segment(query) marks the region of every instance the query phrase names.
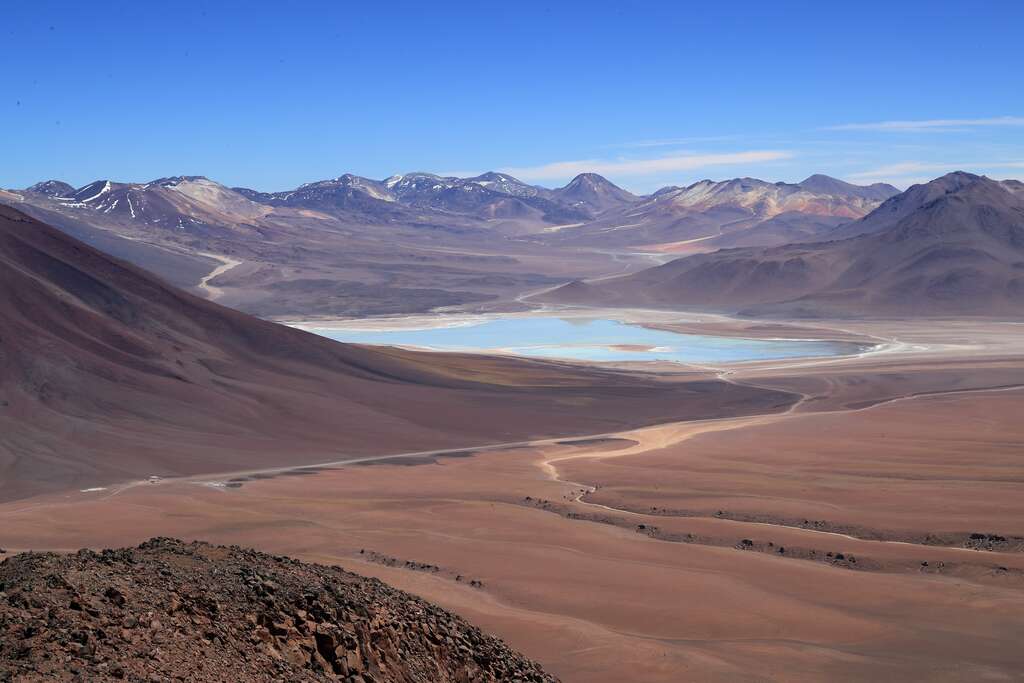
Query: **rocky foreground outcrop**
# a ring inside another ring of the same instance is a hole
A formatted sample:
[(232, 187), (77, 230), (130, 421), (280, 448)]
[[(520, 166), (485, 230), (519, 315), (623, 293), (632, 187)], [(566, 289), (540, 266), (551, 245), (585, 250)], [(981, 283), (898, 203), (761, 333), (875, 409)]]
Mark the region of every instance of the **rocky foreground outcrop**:
[(133, 549), (82, 551), (71, 555), (24, 553), (0, 562), (0, 681), (344, 681), (354, 683), (414, 682), (555, 681), (535, 664), (451, 613), (372, 579), (331, 567), (308, 564), (247, 549), (155, 538)]

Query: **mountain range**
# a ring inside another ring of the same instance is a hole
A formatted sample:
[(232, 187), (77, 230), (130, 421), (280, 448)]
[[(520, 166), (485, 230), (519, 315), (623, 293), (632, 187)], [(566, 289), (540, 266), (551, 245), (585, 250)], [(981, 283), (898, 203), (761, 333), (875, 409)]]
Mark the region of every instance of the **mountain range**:
[(557, 223), (568, 220), (585, 221), (606, 210), (637, 201), (636, 197), (595, 174), (582, 174), (562, 188), (550, 189), (529, 185), (506, 174), (491, 172), (469, 178), (445, 177), (427, 173), (412, 173), (374, 180), (350, 174), (305, 184), (283, 192), (262, 192), (242, 187), (228, 188), (201, 176), (168, 177), (145, 183), (121, 183), (102, 179), (76, 189), (60, 180), (47, 180), (25, 189), (21, 194), (31, 204), (50, 201), (56, 208), (88, 210), (113, 218), (129, 219), (192, 231), (233, 225), (266, 217), (279, 209), (313, 210), (341, 217), (354, 217), (380, 222), (414, 221), (432, 213), (515, 222)]
[(836, 229), (831, 234), (838, 239), (815, 243), (729, 249), (686, 257), (627, 276), (592, 283), (575, 282), (545, 294), (545, 300), (562, 303), (730, 310), (757, 316), (807, 317), (956, 315), (1017, 316), (1024, 314), (1024, 185), (1016, 181), (1000, 181), (957, 171), (892, 197), (863, 218)]
[[(207, 280), (233, 307), (266, 316), (299, 317), (419, 312), (441, 306), (483, 304), (511, 291), (517, 292), (555, 284), (567, 274), (588, 275), (608, 256), (577, 256), (552, 264), (543, 246), (515, 241), (506, 235), (542, 219), (543, 210), (576, 212), (539, 197), (527, 198), (531, 205), (473, 183), (441, 183), (432, 200), (416, 190), (426, 176), (390, 178), (391, 185), (350, 176), (305, 185), (290, 192), (269, 194), (229, 188), (199, 176), (173, 177), (140, 184), (97, 181), (76, 190), (56, 181), (43, 182), (27, 190), (0, 194), (1, 200), (97, 248), (147, 269), (173, 284), (208, 295)], [(461, 196), (466, 214), (449, 211)], [(228, 274), (220, 266), (245, 263)], [(473, 196), (482, 200), (476, 207), (466, 204)], [(483, 217), (504, 214), (519, 218)]]
[(491, 172), (466, 178), (415, 172), (377, 180), (346, 174), (279, 193), (227, 187), (201, 176), (172, 176), (141, 184), (100, 180), (78, 188), (57, 180), (44, 181), (24, 190), (0, 191), (0, 203), (11, 205), (107, 253), (131, 261), (174, 284), (248, 312), (276, 318), (413, 313), (451, 306), (474, 311), (516, 307), (519, 296), (570, 280), (637, 270), (651, 260), (639, 252), (686, 253), (742, 243), (769, 245), (818, 239), (826, 232), (868, 212), (893, 189), (883, 185), (863, 188), (818, 175), (797, 184), (772, 183), (751, 179), (696, 183), (686, 188), (666, 188), (644, 198), (633, 195), (596, 174), (583, 173), (564, 186), (552, 189), (527, 184), (505, 173)]
[(707, 251), (730, 246), (769, 245), (829, 238), (833, 228), (864, 216), (886, 199), (899, 193), (896, 188), (883, 184), (861, 187), (822, 175), (813, 175), (799, 183), (772, 183), (752, 178), (739, 178), (723, 181), (703, 180), (685, 187), (667, 187), (637, 201), (610, 208), (593, 221), (560, 229), (549, 241), (563, 245), (599, 247), (638, 247), (666, 252)]
[(397, 175), (379, 181), (346, 174), (335, 179), (306, 184), (294, 190), (276, 193), (261, 193), (243, 188), (233, 188), (238, 192), (258, 202), (275, 206), (293, 206), (305, 208), (377, 210), (386, 215), (397, 205), (473, 216), (484, 219), (532, 220), (547, 223), (589, 220), (601, 212), (635, 202), (638, 198), (598, 175), (590, 173), (580, 174), (564, 187), (552, 189), (527, 184), (505, 173), (489, 172), (474, 177), (462, 178), (424, 173)]
[(501, 219), (552, 224), (570, 220), (586, 223), (612, 211), (635, 217), (661, 212), (696, 213), (733, 208), (764, 219), (791, 212), (851, 219), (860, 217), (899, 190), (884, 184), (861, 187), (818, 174), (796, 184), (772, 183), (747, 177), (719, 182), (704, 180), (686, 187), (666, 187), (648, 196), (636, 196), (594, 173), (582, 173), (563, 187), (552, 189), (527, 184), (503, 173), (491, 172), (466, 179), (425, 173), (413, 173), (374, 180), (350, 174), (306, 184), (283, 192), (263, 192), (241, 187), (229, 188), (201, 176), (182, 176), (163, 178), (146, 183), (120, 183), (101, 179), (77, 189), (59, 180), (43, 181), (21, 191), (6, 191), (30, 206), (86, 210), (112, 219), (122, 218), (193, 231), (256, 221), (284, 208), (348, 215), (353, 214), (383, 222), (403, 219), (413, 221), (418, 212), (438, 212), (488, 220)]

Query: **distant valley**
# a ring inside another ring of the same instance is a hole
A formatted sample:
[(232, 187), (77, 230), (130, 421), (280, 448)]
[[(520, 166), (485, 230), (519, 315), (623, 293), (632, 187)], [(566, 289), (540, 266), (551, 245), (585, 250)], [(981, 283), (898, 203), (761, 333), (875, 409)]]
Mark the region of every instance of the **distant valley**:
[(524, 296), (575, 280), (629, 274), (685, 254), (738, 245), (763, 246), (828, 239), (834, 230), (864, 216), (898, 191), (889, 185), (858, 186), (818, 175), (796, 184), (772, 183), (748, 178), (664, 188), (648, 196), (635, 196), (594, 173), (583, 173), (563, 187), (551, 189), (525, 183), (506, 174), (493, 172), (464, 179), (416, 172), (376, 181), (348, 174), (278, 193), (227, 187), (201, 176), (168, 177), (141, 184), (99, 180), (78, 189), (55, 179), (21, 190), (0, 191), (0, 200), (95, 247), (154, 272), (171, 283), (207, 296), (215, 290), (218, 302), (265, 317), (286, 319), (419, 313), (438, 309), (476, 311), (521, 309)]
[(743, 413), (787, 404), (791, 394), (707, 381), (662, 381), (607, 369), (504, 357), (429, 354), (337, 343), (284, 325), (270, 323), (188, 294), (10, 208), (0, 206), (0, 500), (62, 488), (87, 487), (149, 475), (184, 475), (265, 466), (309, 464), (338, 459), (337, 453), (361, 457), (597, 432), (666, 421), (690, 411)]

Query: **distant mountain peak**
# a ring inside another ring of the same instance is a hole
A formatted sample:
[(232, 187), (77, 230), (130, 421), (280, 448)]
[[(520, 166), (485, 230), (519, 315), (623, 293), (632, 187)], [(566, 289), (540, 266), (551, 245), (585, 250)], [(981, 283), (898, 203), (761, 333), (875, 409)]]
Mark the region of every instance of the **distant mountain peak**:
[(174, 188), (185, 183), (196, 183), (210, 185), (220, 185), (204, 176), (198, 175), (179, 175), (156, 179), (145, 184), (144, 187), (148, 187), (155, 186), (169, 188)]
[(857, 185), (823, 174), (814, 174), (796, 184), (803, 189), (812, 192), (837, 196), (851, 196), (880, 202), (899, 194), (899, 190), (894, 186), (884, 183), (877, 183), (866, 186)]
[(928, 182), (913, 185), (904, 192), (897, 194), (881, 205), (875, 213), (884, 214), (895, 210), (904, 213), (920, 208), (938, 198), (970, 189), (979, 186), (999, 187), (1003, 190), (1002, 184), (989, 178), (961, 171), (953, 171)]
[(843, 239), (860, 235), (879, 232), (890, 227), (897, 221), (906, 216), (943, 197), (977, 186), (997, 188), (1002, 192), (1013, 193), (1013, 189), (1008, 185), (984, 177), (961, 171), (954, 171), (925, 183), (913, 185), (903, 192), (889, 197), (873, 211), (859, 220), (837, 228), (830, 236), (833, 239)]
[(97, 180), (78, 189), (69, 197), (80, 203), (87, 203), (96, 199), (108, 193), (113, 189), (114, 185), (110, 180), (102, 179), (104, 180)]
[(52, 179), (37, 183), (26, 189), (26, 191), (53, 197), (67, 197), (74, 193), (75, 188), (69, 184), (62, 181)]
[(553, 191), (558, 200), (576, 207), (599, 213), (609, 209), (636, 202), (639, 198), (616, 185), (599, 174), (588, 172), (579, 174), (563, 187)]
[(582, 185), (601, 185), (614, 187), (620, 189), (610, 181), (597, 173), (589, 172), (577, 174), (565, 187), (570, 187)]
[(528, 198), (549, 195), (550, 191), (524, 182), (508, 174), (494, 171), (490, 171), (474, 177), (463, 179), (463, 183), (472, 183), (484, 187), (489, 190), (521, 198)]
[[(1000, 181), (959, 171), (913, 187), (881, 204), (864, 218), (838, 227), (826, 241), (728, 249), (689, 256), (617, 279), (566, 286), (550, 293), (549, 301), (597, 305), (653, 305), (673, 307), (699, 306), (746, 312), (751, 315), (817, 316), (928, 315), (1024, 315), (1024, 186), (1016, 182)], [(717, 200), (722, 187), (682, 190), (687, 200)], [(766, 185), (771, 191), (807, 197), (810, 192), (794, 185)], [(811, 183), (836, 179), (810, 178)], [(829, 203), (837, 196), (824, 196)]]
[(499, 172), (489, 171), (477, 176), (466, 179), (471, 181), (490, 180), (495, 180), (512, 181), (521, 182), (509, 175)]
[(453, 180), (455, 177), (447, 176), (443, 176), (428, 172), (416, 171), (397, 176), (402, 180), (414, 180), (418, 179), (441, 180)]
[(987, 182), (997, 184), (999, 184), (985, 176), (973, 174), (968, 172), (956, 170), (946, 174), (935, 179), (925, 184), (935, 187), (941, 187), (947, 192), (955, 192), (979, 183)]
[(304, 183), (296, 189), (300, 189), (318, 187), (333, 187), (337, 186), (348, 187), (357, 187), (378, 182), (349, 173), (345, 173), (335, 178), (315, 181)]
[(809, 176), (797, 184), (802, 186), (817, 183), (841, 183), (845, 185), (850, 184), (825, 174), (817, 174), (817, 173)]

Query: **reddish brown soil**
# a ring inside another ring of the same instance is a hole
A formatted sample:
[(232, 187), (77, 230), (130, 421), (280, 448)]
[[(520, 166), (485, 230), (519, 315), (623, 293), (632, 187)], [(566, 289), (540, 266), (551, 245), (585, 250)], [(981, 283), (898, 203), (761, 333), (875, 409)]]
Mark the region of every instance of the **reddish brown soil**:
[(1024, 667), (1017, 645), (1024, 634), (1024, 503), (1020, 390), (990, 388), (1013, 382), (1022, 364), (1012, 330), (952, 324), (945, 331), (903, 326), (896, 334), (924, 347), (942, 338), (972, 347), (970, 359), (958, 351), (939, 348), (818, 364), (756, 364), (733, 370), (732, 381), (800, 387), (808, 399), (786, 414), (667, 424), (594, 439), (565, 439), (462, 457), (438, 457), (412, 466), (383, 463), (269, 478), (251, 474), (219, 480), (236, 488), (211, 487), (198, 480), (145, 484), (93, 493), (46, 496), (4, 505), (4, 542), (13, 548), (107, 546), (163, 533), (257, 546), (374, 575), (445, 606), (503, 638), (566, 681), (791, 680), (1010, 680)]
[(0, 564), (0, 680), (31, 681), (229, 681), (249, 682), (273, 680), (402, 683), (447, 683), (520, 681), (555, 683), (539, 667), (450, 613), (380, 583), (333, 568), (305, 564), (244, 549), (157, 538), (131, 549), (80, 552), (73, 555), (24, 554)]

